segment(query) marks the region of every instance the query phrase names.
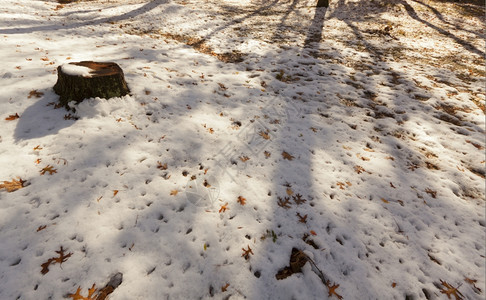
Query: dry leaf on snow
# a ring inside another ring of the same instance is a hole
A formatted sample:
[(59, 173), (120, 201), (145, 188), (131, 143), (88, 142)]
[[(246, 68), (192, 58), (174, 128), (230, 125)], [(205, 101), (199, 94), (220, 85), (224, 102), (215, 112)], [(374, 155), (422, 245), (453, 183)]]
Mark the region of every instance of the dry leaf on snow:
[(221, 289), (222, 292), (226, 292), (228, 287), (231, 285), (228, 283), (225, 284), (227, 285), (222, 286)]
[(81, 287), (79, 286), (75, 294), (70, 294), (69, 293), (68, 298), (72, 298), (74, 300), (95, 300), (97, 299), (97, 295), (95, 295), (96, 290), (95, 285), (94, 283), (90, 289), (88, 289), (88, 295), (89, 296), (85, 297), (80, 294), (81, 290)]
[(19, 177), (18, 176), (18, 180), (13, 179), (12, 181), (3, 181), (3, 183), (0, 183), (0, 189), (1, 189), (5, 188), (7, 192), (11, 192), (15, 191), (24, 187), (24, 183), (27, 182), (23, 180)]
[(248, 244), (248, 249), (246, 249), (242, 248), (243, 252), (242, 257), (244, 257), (246, 261), (247, 260), (250, 258), (250, 254), (253, 255), (254, 255), (253, 251), (252, 250)]
[(440, 292), (446, 295), (447, 295), (448, 299), (451, 299), (451, 295), (455, 297), (455, 300), (461, 300), (463, 299), (463, 295), (459, 292), (458, 288), (460, 287), (455, 288), (447, 282), (440, 280), (442, 285), (446, 288), (444, 289), (440, 289)]
[(244, 197), (240, 196), (239, 195), (237, 202), (241, 204), (241, 205), (245, 205), (246, 203), (246, 199)]
[(54, 167), (49, 165), (45, 167), (40, 170), (40, 174), (43, 175), (48, 172), (50, 176), (51, 175), (54, 173), (57, 173), (57, 170), (53, 168)]
[(21, 117), (16, 113), (15, 115), (10, 115), (6, 118), (5, 119), (5, 120), (10, 121), (15, 120)]
[(268, 131), (266, 132), (260, 131), (259, 134), (261, 136), (265, 139), (268, 140), (270, 139), (270, 134), (269, 136)]
[(339, 299), (343, 299), (343, 297), (336, 292), (336, 289), (341, 285), (337, 284), (333, 284), (332, 287), (329, 280), (328, 282), (327, 280), (326, 285), (328, 289), (328, 296), (331, 297), (334, 295), (335, 296)]
[(289, 160), (293, 160), (294, 156), (291, 155), (285, 151), (283, 151), (282, 154), (283, 158)]
[(219, 213), (226, 212), (224, 211), (228, 210), (230, 209), (226, 206), (228, 206), (228, 202), (221, 206), (220, 210), (219, 208)]
[(278, 197), (278, 201), (277, 203), (279, 206), (287, 209), (291, 207), (290, 201), (290, 197), (286, 197), (283, 199), (280, 197)]
[(39, 98), (45, 94), (41, 92), (38, 92), (37, 90), (33, 90), (29, 92), (29, 94), (28, 98), (30, 98), (34, 97)]
[(59, 251), (54, 251), (59, 254), (59, 257), (53, 257), (51, 258), (46, 262), (41, 265), (42, 268), (41, 273), (44, 275), (49, 272), (49, 267), (51, 264), (55, 264), (57, 263), (61, 265), (62, 265), (62, 263), (66, 261), (73, 253), (69, 253), (65, 255), (63, 247), (61, 246)]

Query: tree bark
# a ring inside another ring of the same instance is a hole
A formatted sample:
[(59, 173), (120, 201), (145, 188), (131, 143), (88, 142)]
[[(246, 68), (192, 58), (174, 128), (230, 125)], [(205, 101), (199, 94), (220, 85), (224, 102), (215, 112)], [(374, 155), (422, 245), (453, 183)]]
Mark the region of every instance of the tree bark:
[(63, 66), (58, 66), (58, 79), (53, 89), (60, 96), (59, 103), (67, 107), (69, 102), (74, 101), (78, 103), (87, 98), (98, 97), (108, 99), (114, 97), (122, 97), (130, 92), (124, 78), (123, 70), (115, 63), (111, 62), (103, 62), (83, 61), (70, 63), (72, 65), (84, 67), (91, 69), (88, 76), (87, 74), (79, 75), (69, 74), (63, 71)]

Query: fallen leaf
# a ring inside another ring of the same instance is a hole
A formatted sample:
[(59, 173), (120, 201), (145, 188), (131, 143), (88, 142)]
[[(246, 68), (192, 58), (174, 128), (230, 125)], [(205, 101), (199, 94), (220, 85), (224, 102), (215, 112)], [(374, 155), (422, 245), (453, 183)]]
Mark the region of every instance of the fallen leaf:
[(24, 183), (27, 182), (23, 180), (19, 177), (18, 176), (18, 180), (12, 179), (12, 181), (3, 181), (3, 183), (0, 183), (0, 189), (1, 189), (5, 188), (7, 192), (13, 192), (20, 189), (24, 187)]
[(267, 151), (264, 151), (264, 154), (266, 158), (269, 158), (271, 155), (271, 153)]
[(469, 140), (466, 140), (466, 142), (471, 144), (479, 150), (483, 150), (484, 148), (484, 147), (477, 143), (475, 143)]
[(31, 90), (29, 93), (28, 97), (29, 99), (33, 97), (39, 98), (43, 96), (45, 94), (36, 90)]
[(385, 203), (389, 203), (389, 201), (383, 198), (380, 199)]
[(228, 210), (230, 209), (226, 206), (228, 206), (228, 202), (221, 206), (220, 210), (219, 208), (219, 213), (226, 212), (224, 211)]
[(286, 197), (283, 199), (280, 197), (278, 197), (278, 201), (277, 203), (279, 206), (287, 209), (291, 207), (290, 201), (290, 197)]
[(294, 156), (291, 155), (285, 151), (283, 151), (282, 154), (283, 158), (289, 160), (293, 160)]
[(456, 300), (462, 300), (463, 295), (460, 293), (458, 289), (459, 287), (456, 288), (444, 281), (440, 280), (442, 285), (446, 288), (444, 289), (440, 289), (440, 292), (446, 295), (447, 295), (448, 299), (451, 299), (451, 295), (455, 297)]
[(269, 133), (268, 135), (268, 131), (266, 132), (260, 131), (259, 135), (263, 137), (264, 139), (269, 140), (270, 138)]
[(246, 203), (246, 199), (244, 197), (240, 196), (239, 195), (237, 202), (241, 204), (241, 205), (245, 205)]
[(21, 117), (16, 113), (15, 115), (10, 115), (6, 118), (5, 119), (5, 120), (10, 121), (15, 120)]
[(113, 190), (113, 197), (115, 197), (118, 193), (120, 191), (116, 190)]
[(312, 230), (310, 231), (311, 235), (317, 236), (315, 235), (317, 235), (315, 231)]
[(341, 182), (337, 182), (337, 184), (340, 188), (342, 190), (346, 189), (344, 188), (345, 186), (345, 184)]
[(477, 281), (476, 279), (472, 279), (465, 277), (464, 281), (465, 280), (468, 283), (473, 286), (473, 288), (478, 290), (481, 293), (482, 290), (475, 285), (475, 284)]
[(95, 288), (95, 284), (94, 283), (90, 289), (88, 289), (88, 295), (89, 296), (85, 297), (80, 294), (81, 290), (81, 288), (79, 285), (75, 294), (70, 294), (69, 293), (68, 298), (72, 298), (74, 300), (94, 300), (98, 299), (98, 295), (95, 295), (95, 292), (98, 290)]
[(357, 174), (361, 174), (362, 172), (366, 172), (366, 170), (362, 167), (358, 165), (357, 164), (354, 168)]
[(307, 216), (308, 216), (307, 214), (303, 216), (300, 215), (300, 213), (295, 214), (299, 217), (299, 222), (302, 223), (307, 223)]
[(294, 196), (292, 196), (294, 202), (298, 205), (299, 205), (306, 202), (306, 199), (303, 199), (301, 194), (297, 194)]
[(48, 226), (46, 225), (42, 225), (38, 227), (36, 231), (37, 232), (38, 232), (46, 228)]
[(395, 288), (397, 284), (394, 282), (392, 284), (393, 289), (394, 288)]
[(369, 161), (371, 160), (367, 157), (361, 156), (359, 153), (355, 155), (357, 156), (357, 157), (364, 161)]
[(437, 191), (431, 190), (430, 188), (426, 188), (425, 192), (430, 195), (431, 195), (431, 197), (435, 199), (437, 195)]
[(249, 160), (250, 158), (247, 156), (241, 156), (243, 157), (239, 157), (242, 162), (245, 162)]
[(231, 285), (228, 283), (226, 283), (226, 286), (225, 284), (222, 288), (221, 286), (221, 291), (224, 292), (226, 292), (228, 287)]
[(177, 190), (172, 190), (170, 193), (170, 195), (174, 196), (178, 194), (179, 191)]
[(291, 196), (292, 194), (293, 196), (293, 190), (291, 188), (287, 188), (286, 191), (287, 195)]
[(390, 182), (390, 186), (393, 188), (397, 188), (392, 184), (394, 183)]
[(337, 294), (336, 289), (341, 285), (337, 284), (338, 285), (333, 284), (332, 287), (329, 280), (328, 282), (327, 280), (326, 285), (328, 289), (328, 296), (330, 297), (334, 295), (335, 296), (339, 299), (342, 299), (343, 297), (341, 295)]
[(40, 174), (43, 175), (47, 172), (50, 174), (48, 175), (52, 175), (53, 173), (57, 173), (57, 170), (52, 167), (54, 166), (47, 165), (47, 166), (43, 168), (40, 170)]
[(62, 246), (61, 246), (59, 251), (54, 251), (59, 254), (59, 257), (53, 257), (51, 258), (46, 262), (41, 265), (42, 267), (41, 273), (44, 275), (49, 272), (49, 267), (51, 264), (55, 264), (57, 263), (61, 265), (62, 265), (63, 261), (64, 263), (72, 254), (73, 253), (69, 253), (65, 255), (64, 252), (65, 251)]
[(157, 163), (157, 168), (161, 170), (167, 170), (168, 166), (167, 167), (167, 163), (162, 164), (159, 160)]
[(247, 260), (250, 258), (250, 254), (253, 255), (254, 255), (253, 251), (252, 250), (248, 244), (248, 249), (246, 249), (242, 248), (243, 252), (242, 257), (244, 257), (246, 261)]

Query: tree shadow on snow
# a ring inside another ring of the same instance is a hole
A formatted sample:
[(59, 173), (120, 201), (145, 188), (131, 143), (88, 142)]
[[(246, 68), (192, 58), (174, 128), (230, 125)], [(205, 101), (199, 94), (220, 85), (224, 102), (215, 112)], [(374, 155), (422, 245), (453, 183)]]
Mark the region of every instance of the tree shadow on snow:
[(56, 105), (59, 97), (52, 92), (48, 92), (44, 96), (25, 109), (18, 120), (14, 133), (14, 137), (16, 141), (34, 139), (56, 134), (63, 129), (72, 125), (74, 121), (72, 120), (68, 120), (70, 117), (68, 112), (64, 108), (54, 109), (55, 103)]

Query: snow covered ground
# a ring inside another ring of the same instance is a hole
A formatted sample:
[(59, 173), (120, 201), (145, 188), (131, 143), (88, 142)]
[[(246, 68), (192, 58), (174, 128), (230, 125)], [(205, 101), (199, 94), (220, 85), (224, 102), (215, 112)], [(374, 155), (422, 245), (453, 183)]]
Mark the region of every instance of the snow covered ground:
[[(122, 273), (123, 280), (108, 297), (112, 299), (322, 299), (456, 299), (485, 299), (485, 154), (484, 8), (472, 4), (421, 0), (332, 1), (329, 9), (314, 9), (314, 1), (225, 1), (221, 0), (89, 1), (61, 5), (55, 1), (0, 0), (0, 188), (0, 299), (94, 299), (115, 274)], [(58, 97), (53, 91), (58, 65), (82, 60), (113, 61), (121, 65), (132, 94), (122, 98), (85, 100), (72, 112), (55, 106)], [(302, 251), (307, 262), (300, 272), (277, 281), (276, 273), (288, 266), (293, 247)], [(22, 179), (24, 187), (14, 191), (16, 181)]]

